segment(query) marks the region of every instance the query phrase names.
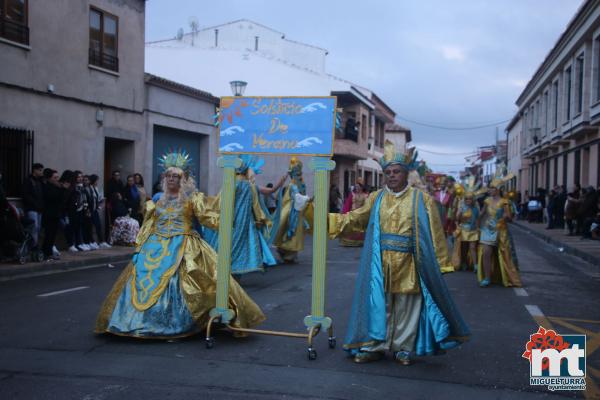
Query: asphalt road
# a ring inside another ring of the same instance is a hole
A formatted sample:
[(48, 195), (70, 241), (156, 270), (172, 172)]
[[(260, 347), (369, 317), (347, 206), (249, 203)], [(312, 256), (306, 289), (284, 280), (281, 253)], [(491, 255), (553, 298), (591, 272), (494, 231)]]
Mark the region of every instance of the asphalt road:
[[(478, 288), (474, 273), (461, 272), (445, 275), (448, 285), (473, 334), (468, 343), (441, 356), (419, 358), (411, 367), (403, 367), (388, 359), (372, 364), (355, 364), (341, 351), (361, 249), (342, 248), (335, 242), (329, 242), (326, 313), (333, 319), (339, 348), (328, 349), (326, 333), (315, 338), (318, 360), (308, 361), (305, 342), (300, 339), (256, 335), (236, 340), (228, 332), (217, 332), (215, 348), (208, 350), (201, 336), (174, 342), (136, 340), (92, 333), (96, 312), (123, 266), (98, 268), (17, 280), (0, 283), (0, 399), (81, 399), (85, 400), (140, 399), (312, 399), (383, 399), (482, 398), (509, 399), (583, 397), (584, 393), (568, 392), (557, 393), (529, 385), (529, 363), (521, 357), (525, 344), (541, 322), (563, 334), (587, 332), (588, 336), (588, 399), (598, 395), (597, 383), (600, 379), (600, 356), (596, 349), (600, 343), (600, 309), (597, 304), (600, 288), (600, 270), (515, 229), (514, 234), (525, 290), (517, 291), (500, 287)], [(299, 264), (274, 267), (265, 274), (246, 275), (241, 283), (264, 311), (268, 318), (261, 328), (304, 333), (303, 318), (310, 312), (311, 254), (310, 237)]]

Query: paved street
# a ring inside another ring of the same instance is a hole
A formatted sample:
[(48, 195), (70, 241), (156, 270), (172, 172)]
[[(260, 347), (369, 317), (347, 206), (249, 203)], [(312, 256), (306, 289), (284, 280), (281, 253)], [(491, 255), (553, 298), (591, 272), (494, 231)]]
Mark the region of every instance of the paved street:
[[(308, 399), (486, 398), (507, 399), (583, 397), (582, 393), (551, 393), (542, 388), (529, 387), (529, 363), (520, 357), (530, 334), (537, 330), (538, 320), (562, 333), (588, 333), (588, 399), (598, 395), (597, 385), (600, 380), (600, 309), (598, 305), (600, 281), (598, 268), (584, 263), (517, 229), (513, 229), (525, 291), (493, 287), (480, 290), (473, 273), (462, 272), (446, 275), (447, 282), (473, 333), (471, 342), (442, 356), (421, 358), (412, 367), (402, 367), (389, 359), (377, 363), (356, 365), (347, 358), (341, 348), (349, 310), (360, 249), (340, 248), (336, 242), (330, 242), (326, 312), (334, 319), (339, 348), (329, 350), (325, 333), (316, 337), (317, 361), (308, 361), (303, 340), (266, 336), (233, 339), (227, 332), (217, 332), (215, 348), (206, 350), (202, 336), (170, 343), (161, 341), (139, 341), (109, 336), (96, 336), (91, 331), (101, 302), (124, 265), (104, 267), (4, 282), (0, 283), (0, 353), (0, 398), (5, 399), (147, 399), (209, 398)], [(310, 246), (306, 248), (299, 265), (274, 267), (268, 273), (245, 276), (241, 283), (267, 314), (268, 320), (261, 328), (302, 332), (304, 317), (310, 310)]]

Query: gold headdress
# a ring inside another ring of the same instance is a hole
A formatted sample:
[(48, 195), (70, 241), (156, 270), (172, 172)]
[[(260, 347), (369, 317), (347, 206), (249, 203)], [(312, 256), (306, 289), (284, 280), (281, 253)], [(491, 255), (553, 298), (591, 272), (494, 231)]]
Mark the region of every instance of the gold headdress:
[(463, 187), (464, 193), (464, 198), (471, 197), (476, 198), (486, 193), (487, 190), (485, 188), (481, 188), (481, 184), (477, 180), (475, 176), (468, 176)]
[(503, 163), (497, 164), (495, 175), (489, 185), (491, 187), (499, 189), (511, 179), (515, 176), (511, 173), (507, 173), (506, 165)]
[(410, 171), (416, 169), (418, 165), (416, 161), (418, 154), (415, 150), (417, 149), (413, 147), (409, 149), (407, 149), (405, 153), (398, 152), (393, 142), (386, 140), (384, 146), (384, 153), (383, 157), (381, 157), (379, 162), (383, 170), (389, 165), (398, 164), (404, 167)]

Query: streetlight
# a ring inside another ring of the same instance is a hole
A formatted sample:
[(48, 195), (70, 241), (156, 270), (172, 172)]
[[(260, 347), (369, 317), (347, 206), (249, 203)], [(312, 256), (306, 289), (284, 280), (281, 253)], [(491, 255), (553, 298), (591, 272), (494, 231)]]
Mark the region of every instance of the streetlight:
[(232, 92), (234, 96), (243, 96), (245, 89), (248, 83), (244, 81), (240, 81), (236, 80), (237, 81), (231, 81), (230, 84)]

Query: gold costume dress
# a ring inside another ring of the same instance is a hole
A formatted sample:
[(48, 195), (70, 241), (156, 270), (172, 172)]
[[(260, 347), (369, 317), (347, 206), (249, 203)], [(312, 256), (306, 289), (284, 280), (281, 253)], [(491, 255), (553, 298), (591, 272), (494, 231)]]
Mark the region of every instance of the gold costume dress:
[[(117, 280), (102, 306), (96, 321), (95, 332), (146, 338), (168, 338), (192, 335), (205, 328), (209, 317), (209, 311), (216, 305), (217, 255), (192, 227), (194, 217), (203, 225), (217, 229), (219, 218), (217, 213), (207, 208), (205, 196), (201, 193), (194, 193), (182, 204), (177, 199), (146, 203), (144, 222), (136, 241), (136, 251), (132, 260)], [(263, 321), (265, 317), (259, 308), (234, 279), (230, 279), (229, 304), (237, 315), (231, 325), (239, 327), (252, 327)]]
[(286, 262), (295, 262), (299, 251), (303, 250), (305, 234), (310, 232), (313, 213), (313, 208), (312, 203), (308, 202), (309, 197), (305, 195), (305, 191), (302, 183), (298, 184), (293, 180), (290, 184), (280, 192), (278, 206), (271, 234), (271, 241), (275, 246), (281, 258)]
[(487, 210), (483, 218), (480, 229), (480, 245), (478, 251), (478, 261), (479, 267), (477, 273), (480, 282), (485, 278), (483, 264), (483, 248), (481, 244), (488, 245), (494, 247), (492, 258), (493, 270), (491, 281), (493, 283), (500, 283), (507, 287), (512, 286), (521, 287), (521, 281), (517, 266), (518, 264), (514, 250), (512, 246), (505, 217), (511, 217), (511, 213), (512, 206), (509, 200), (501, 197), (494, 206), (491, 198), (486, 198), (485, 205)]

